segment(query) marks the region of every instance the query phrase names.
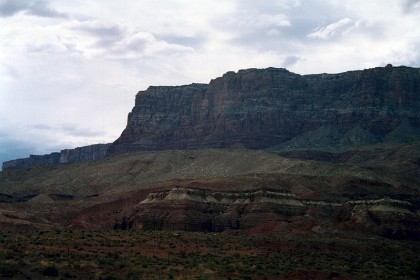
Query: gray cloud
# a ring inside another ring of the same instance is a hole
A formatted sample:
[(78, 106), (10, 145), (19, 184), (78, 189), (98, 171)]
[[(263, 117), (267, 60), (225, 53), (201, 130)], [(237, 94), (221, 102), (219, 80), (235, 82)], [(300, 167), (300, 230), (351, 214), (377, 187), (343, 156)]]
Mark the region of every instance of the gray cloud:
[(72, 124), (65, 124), (57, 126), (52, 126), (40, 124), (37, 125), (34, 125), (28, 128), (29, 129), (33, 128), (33, 129), (37, 130), (41, 133), (46, 133), (44, 134), (53, 133), (57, 133), (70, 136), (81, 137), (95, 137), (102, 136), (104, 132), (91, 129), (82, 128)]
[(99, 48), (111, 48), (115, 44), (121, 41), (125, 37), (126, 33), (125, 29), (115, 24), (106, 24), (102, 22), (96, 21), (86, 21), (84, 22), (80, 22), (77, 27), (71, 28), (76, 31), (80, 31), (87, 34), (92, 37), (97, 39), (96, 40), (92, 47)]
[(79, 30), (89, 33), (91, 35), (103, 38), (119, 38), (123, 36), (124, 32), (123, 28), (120, 27), (116, 25), (112, 24), (105, 25), (104, 23), (96, 22), (82, 22), (82, 25), (74, 29)]
[(155, 35), (156, 39), (168, 42), (169, 44), (173, 44), (191, 47), (195, 49), (201, 48), (208, 40), (205, 36), (197, 36), (191, 37), (187, 36), (165, 35)]
[(25, 12), (26, 14), (33, 15), (41, 17), (56, 18), (67, 18), (68, 16), (67, 14), (59, 12), (51, 8), (50, 7), (48, 1), (29, 1), (7, 0), (2, 0), (0, 3), (0, 16), (5, 17), (12, 16), (20, 12)]
[(67, 18), (68, 16), (67, 14), (59, 12), (50, 8), (48, 2), (44, 1), (36, 1), (31, 5), (27, 11), (27, 14), (33, 15), (41, 17), (58, 18)]
[(296, 64), (301, 58), (297, 56), (291, 55), (293, 56), (290, 56), (286, 57), (286, 58), (283, 63), (283, 67), (287, 68), (292, 66)]
[[(339, 9), (330, 5), (325, 1), (316, 0), (309, 2), (291, 1), (280, 1), (258, 2), (246, 1), (244, 6), (241, 0), (238, 4), (238, 9), (230, 16), (232, 20), (221, 19), (217, 20), (220, 24), (219, 28), (228, 29), (233, 35), (230, 43), (243, 47), (265, 51), (273, 51), (285, 54), (293, 52), (303, 44), (307, 45), (312, 43), (311, 38), (308, 38), (308, 34), (333, 22), (342, 19), (346, 17), (346, 12), (344, 8)], [(264, 24), (254, 24), (256, 15), (259, 16)], [(229, 23), (226, 27), (225, 21)], [(272, 20), (266, 20), (271, 17)]]
[(0, 63), (0, 71), (1, 75), (3, 75), (10, 78), (15, 80), (19, 79), (20, 75), (19, 76), (19, 72), (14, 66), (4, 63)]
[(405, 0), (407, 1), (403, 1), (402, 6), (404, 12), (407, 13), (412, 13), (412, 12), (420, 10), (420, 0)]
[(22, 2), (24, 1), (8, 0), (1, 0), (0, 3), (0, 16), (5, 17), (11, 16), (19, 12), (27, 9), (28, 7), (27, 3)]

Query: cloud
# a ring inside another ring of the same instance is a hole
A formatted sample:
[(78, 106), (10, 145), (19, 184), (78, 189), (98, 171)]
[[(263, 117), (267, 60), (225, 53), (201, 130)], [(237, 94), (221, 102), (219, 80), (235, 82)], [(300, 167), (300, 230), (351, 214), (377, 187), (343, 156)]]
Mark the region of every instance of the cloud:
[(20, 12), (24, 12), (29, 15), (40, 16), (38, 17), (57, 18), (67, 18), (68, 16), (67, 14), (59, 12), (49, 7), (49, 2), (40, 0), (41, 1), (31, 1), (5, 0), (1, 0), (0, 5), (0, 16), (7, 17), (12, 16)]
[(110, 23), (106, 23), (98, 20), (92, 20), (90, 21), (83, 21), (76, 23), (76, 26), (72, 27), (72, 29), (77, 30), (79, 30), (88, 33), (88, 34), (96, 37), (105, 38), (119, 39), (120, 38), (124, 35), (125, 31), (123, 28), (115, 24)]
[(187, 46), (196, 49), (204, 47), (206, 43), (209, 39), (206, 36), (206, 34), (201, 34), (194, 36), (171, 35), (160, 35), (158, 34), (154, 37), (158, 40), (165, 41), (169, 44), (179, 45), (182, 46)]
[(69, 136), (74, 137), (99, 137), (103, 135), (103, 131), (95, 130), (91, 128), (85, 128), (77, 126), (73, 124), (63, 124), (54, 126), (41, 124), (36, 124), (38, 125), (32, 125), (28, 127), (29, 130), (33, 130), (40, 134), (60, 134)]
[(19, 73), (19, 71), (13, 66), (6, 63), (1, 63), (0, 61), (0, 81), (3, 80), (7, 81), (14, 80), (18, 80), (20, 76)]
[(350, 23), (353, 21), (349, 18), (344, 18), (340, 20), (323, 27), (318, 28), (307, 36), (310, 38), (315, 38), (326, 39), (331, 37), (335, 35), (347, 27), (349, 27)]
[(406, 0), (402, 2), (403, 11), (406, 13), (412, 13), (416, 11), (420, 10), (420, 0)]
[(235, 28), (239, 28), (245, 31), (251, 29), (251, 30), (268, 28), (285, 27), (292, 26), (290, 21), (285, 14), (280, 13), (276, 14), (256, 14), (252, 12), (246, 11), (239, 15), (235, 18), (228, 21), (226, 24), (231, 25)]
[(1, 0), (0, 3), (0, 16), (2, 17), (6, 17), (11, 16), (19, 12), (27, 9), (28, 7), (27, 3), (23, 2), (25, 1), (5, 0)]
[[(177, 43), (167, 42), (165, 36), (161, 36), (157, 37), (151, 32), (135, 30), (130, 30), (115, 24), (98, 20), (92, 21), (78, 21), (71, 24), (68, 28), (71, 34), (66, 37), (61, 36), (60, 39), (64, 45), (69, 46), (88, 57), (120, 59), (152, 57), (170, 55), (180, 55), (195, 52), (193, 47)], [(167, 37), (173, 41), (182, 41), (182, 37)], [(189, 41), (185, 39), (184, 42)]]
[(287, 68), (292, 66), (296, 64), (301, 58), (297, 56), (291, 55), (293, 56), (290, 56), (286, 57), (283, 63), (283, 67)]
[(67, 14), (59, 12), (49, 7), (49, 3), (45, 1), (36, 1), (28, 8), (27, 13), (27, 14), (41, 17), (54, 18), (67, 18), (68, 16)]

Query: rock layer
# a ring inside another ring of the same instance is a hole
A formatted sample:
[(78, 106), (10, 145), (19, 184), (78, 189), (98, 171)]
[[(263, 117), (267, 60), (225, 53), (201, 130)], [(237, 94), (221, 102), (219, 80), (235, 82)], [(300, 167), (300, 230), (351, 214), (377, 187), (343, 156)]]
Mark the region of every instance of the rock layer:
[(420, 232), (419, 226), (420, 218), (416, 211), (418, 207), (407, 201), (387, 198), (364, 200), (348, 200), (344, 202), (300, 199), (293, 193), (276, 189), (260, 189), (237, 191), (223, 191), (204, 189), (175, 187), (167, 190), (152, 191), (128, 212), (121, 221), (117, 221), (114, 227), (127, 229), (132, 228), (147, 230), (177, 230), (219, 232), (227, 230), (245, 230), (255, 228), (265, 224), (300, 223), (311, 225), (314, 231), (331, 232), (337, 233), (341, 230), (359, 230), (369, 233), (400, 239), (417, 239)]
[[(405, 136), (418, 137), (420, 133), (420, 68), (394, 67), (390, 66), (336, 74), (302, 75), (295, 74), (283, 69), (270, 68), (241, 70), (237, 73), (229, 72), (219, 78), (213, 80), (208, 84), (193, 84), (185, 86), (167, 87), (151, 87), (137, 94), (134, 108), (129, 115), (127, 126), (120, 137), (110, 148), (109, 153), (113, 154), (136, 150), (150, 150), (213, 147), (242, 147), (256, 149), (263, 149), (282, 144), (292, 148), (308, 146), (320, 148), (339, 145), (356, 146), (391, 140), (401, 141)], [(306, 138), (312, 139), (306, 144)]]

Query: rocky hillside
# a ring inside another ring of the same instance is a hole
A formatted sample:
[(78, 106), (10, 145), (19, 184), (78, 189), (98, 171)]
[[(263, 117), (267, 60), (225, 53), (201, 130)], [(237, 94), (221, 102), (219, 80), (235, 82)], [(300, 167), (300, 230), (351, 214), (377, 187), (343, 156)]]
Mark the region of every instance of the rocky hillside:
[(407, 142), (420, 136), (420, 68), (396, 67), (389, 65), (387, 67), (348, 72), (337, 74), (299, 75), (283, 69), (270, 68), (241, 70), (237, 73), (229, 72), (207, 84), (193, 84), (185, 86), (167, 87), (151, 87), (137, 94), (134, 107), (128, 117), (127, 126), (118, 140), (110, 147), (109, 154), (113, 154), (136, 150), (149, 150), (221, 147), (242, 147), (256, 149), (265, 149), (271, 147), (282, 150), (309, 148), (322, 149), (330, 148), (357, 147), (387, 141)]

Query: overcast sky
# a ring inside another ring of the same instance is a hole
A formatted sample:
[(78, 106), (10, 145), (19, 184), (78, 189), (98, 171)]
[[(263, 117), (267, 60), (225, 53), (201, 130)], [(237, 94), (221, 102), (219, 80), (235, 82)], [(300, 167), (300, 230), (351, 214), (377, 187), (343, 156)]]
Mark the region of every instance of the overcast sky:
[(388, 64), (420, 67), (420, 0), (276, 0), (272, 1), (238, 0), (82, 0), (0, 0), (0, 161), (36, 154), (43, 154), (84, 145), (113, 142), (125, 127), (127, 115), (134, 105), (135, 94), (151, 85), (178, 85), (196, 82), (206, 83), (228, 71), (249, 68), (282, 67), (299, 74), (340, 72), (382, 66)]

